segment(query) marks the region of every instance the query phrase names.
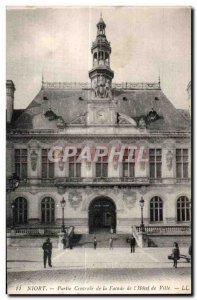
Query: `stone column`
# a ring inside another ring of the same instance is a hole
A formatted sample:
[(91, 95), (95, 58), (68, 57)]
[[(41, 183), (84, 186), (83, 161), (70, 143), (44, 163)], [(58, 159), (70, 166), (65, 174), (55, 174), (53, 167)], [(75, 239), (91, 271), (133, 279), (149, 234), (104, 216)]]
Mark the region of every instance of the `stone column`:
[(135, 175), (136, 179), (138, 177), (142, 178), (145, 177), (145, 178), (149, 177), (149, 156), (148, 143), (144, 142), (140, 142), (139, 147), (140, 148), (136, 150), (135, 169)]
[(41, 150), (39, 142), (35, 140), (36, 141), (32, 140), (34, 141), (30, 141), (28, 149), (28, 178), (30, 179), (30, 183), (33, 184), (35, 184), (39, 183), (41, 176)]
[(163, 143), (162, 148), (162, 174), (163, 182), (166, 183), (174, 183), (174, 179), (176, 178), (176, 154), (174, 141), (173, 140), (171, 141), (167, 141)]
[(66, 176), (66, 165), (68, 165), (67, 163), (62, 161), (62, 160), (57, 161), (59, 162), (54, 163), (54, 172), (55, 178), (60, 177), (65, 178)]
[(82, 159), (81, 166), (81, 177), (84, 178), (92, 178), (93, 176), (93, 162), (87, 162), (83, 160)]

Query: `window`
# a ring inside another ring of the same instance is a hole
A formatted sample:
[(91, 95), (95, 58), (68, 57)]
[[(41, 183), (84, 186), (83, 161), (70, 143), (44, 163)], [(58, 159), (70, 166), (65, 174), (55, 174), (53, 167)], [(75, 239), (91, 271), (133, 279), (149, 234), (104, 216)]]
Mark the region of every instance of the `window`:
[(108, 156), (102, 156), (104, 157), (99, 157), (97, 162), (96, 163), (96, 177), (104, 178), (108, 177)]
[(156, 179), (157, 178), (161, 178), (162, 172), (161, 173), (162, 161), (162, 150), (160, 149), (149, 149), (149, 155), (150, 173), (150, 178)]
[(42, 149), (42, 178), (54, 178), (54, 163), (49, 160), (48, 155), (49, 149)]
[(15, 149), (15, 172), (17, 176), (21, 179), (23, 179), (27, 178), (27, 149)]
[(14, 215), (14, 220), (15, 224), (23, 224), (27, 223), (27, 201), (26, 199), (22, 197), (17, 197), (19, 198), (15, 199), (14, 204), (15, 202)]
[(176, 149), (176, 177), (179, 178), (188, 178), (188, 149)]
[(50, 197), (46, 197), (42, 200), (41, 205), (41, 217), (42, 223), (53, 223), (55, 220), (55, 204), (54, 200)]
[[(123, 177), (129, 177), (134, 178), (135, 176), (135, 163), (133, 161), (131, 162), (131, 159), (129, 157), (129, 149), (125, 149), (124, 155), (123, 158)], [(133, 152), (132, 160), (134, 160), (135, 158), (135, 149)], [(130, 160), (129, 162), (125, 161), (127, 160)]]
[(81, 149), (77, 149), (77, 153), (76, 155), (69, 158), (69, 177), (81, 177), (81, 162), (77, 162), (77, 160), (81, 152)]
[(163, 202), (161, 198), (157, 196), (156, 196), (152, 198), (150, 202), (150, 221), (153, 222), (159, 222), (163, 221)]
[(190, 202), (188, 198), (184, 196), (180, 197), (177, 201), (177, 221), (179, 222), (190, 221)]

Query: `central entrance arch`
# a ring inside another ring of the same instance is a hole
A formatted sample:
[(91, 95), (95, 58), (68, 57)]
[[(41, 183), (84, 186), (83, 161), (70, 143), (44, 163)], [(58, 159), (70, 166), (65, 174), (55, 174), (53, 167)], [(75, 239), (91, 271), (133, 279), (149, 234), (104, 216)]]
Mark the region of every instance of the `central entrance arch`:
[(106, 196), (99, 196), (92, 200), (92, 201), (89, 206), (89, 231), (90, 233), (101, 232), (110, 232), (111, 227), (115, 232), (116, 228), (116, 207), (112, 199)]

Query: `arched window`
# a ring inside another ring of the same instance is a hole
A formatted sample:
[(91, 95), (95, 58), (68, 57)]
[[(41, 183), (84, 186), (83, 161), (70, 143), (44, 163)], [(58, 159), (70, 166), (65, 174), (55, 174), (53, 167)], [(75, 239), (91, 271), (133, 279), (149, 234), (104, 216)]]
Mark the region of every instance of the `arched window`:
[(15, 199), (14, 204), (15, 202), (14, 213), (14, 220), (15, 224), (23, 224), (27, 223), (27, 201), (26, 199), (22, 197), (19, 197)]
[(46, 197), (42, 200), (41, 205), (41, 219), (43, 223), (53, 223), (55, 220), (55, 201), (50, 197)]
[(159, 222), (163, 221), (163, 202), (161, 198), (157, 196), (156, 196), (152, 198), (150, 202), (150, 221), (153, 222)]
[(179, 222), (190, 221), (190, 203), (189, 199), (185, 196), (182, 196), (178, 198), (177, 203), (177, 221)]

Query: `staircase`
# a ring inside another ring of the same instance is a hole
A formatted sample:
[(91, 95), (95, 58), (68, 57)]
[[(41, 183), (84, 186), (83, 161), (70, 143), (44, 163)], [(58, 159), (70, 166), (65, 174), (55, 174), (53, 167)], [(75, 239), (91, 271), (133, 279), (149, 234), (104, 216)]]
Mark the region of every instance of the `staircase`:
[(116, 248), (128, 248), (131, 246), (130, 245), (127, 241), (128, 238), (130, 238), (130, 235), (128, 234), (120, 234), (100, 233), (94, 234), (83, 234), (82, 235), (76, 234), (73, 236), (73, 247), (77, 248), (78, 247), (93, 248), (93, 241), (95, 236), (97, 240), (97, 248), (108, 248), (109, 246), (109, 240), (112, 235), (114, 240), (113, 243), (113, 247)]

